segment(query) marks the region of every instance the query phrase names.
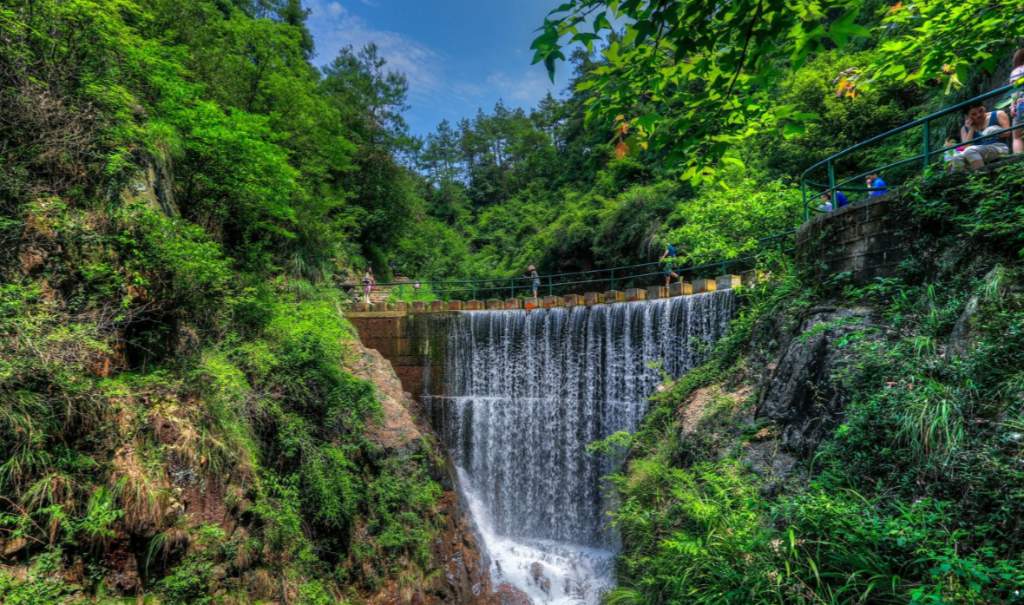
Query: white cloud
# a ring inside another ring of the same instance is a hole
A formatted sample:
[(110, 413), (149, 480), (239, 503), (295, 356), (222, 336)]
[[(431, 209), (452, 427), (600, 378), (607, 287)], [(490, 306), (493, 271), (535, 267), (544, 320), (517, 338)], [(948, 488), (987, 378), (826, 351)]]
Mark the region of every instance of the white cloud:
[[(372, 42), (376, 44), (381, 55), (387, 60), (388, 68), (405, 74), (409, 84), (410, 99), (415, 101), (430, 95), (442, 88), (442, 56), (431, 48), (396, 32), (375, 29), (358, 16), (348, 11), (338, 1), (312, 0), (306, 3), (312, 14), (310, 22), (316, 43), (318, 64), (326, 64), (333, 60), (341, 48), (350, 45), (358, 49)], [(371, 5), (372, 0), (360, 0)]]

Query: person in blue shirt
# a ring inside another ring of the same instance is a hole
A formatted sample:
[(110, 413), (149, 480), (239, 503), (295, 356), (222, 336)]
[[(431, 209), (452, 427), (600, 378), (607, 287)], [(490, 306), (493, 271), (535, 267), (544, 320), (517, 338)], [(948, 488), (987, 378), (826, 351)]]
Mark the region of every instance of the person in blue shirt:
[(877, 173), (872, 173), (866, 177), (866, 184), (869, 191), (869, 196), (872, 197), (882, 196), (888, 193), (887, 185)]
[(673, 278), (678, 278), (679, 276), (674, 270), (673, 261), (677, 255), (676, 247), (672, 244), (668, 243), (664, 252), (660, 258), (663, 264), (663, 274), (665, 278), (665, 287), (668, 287)]

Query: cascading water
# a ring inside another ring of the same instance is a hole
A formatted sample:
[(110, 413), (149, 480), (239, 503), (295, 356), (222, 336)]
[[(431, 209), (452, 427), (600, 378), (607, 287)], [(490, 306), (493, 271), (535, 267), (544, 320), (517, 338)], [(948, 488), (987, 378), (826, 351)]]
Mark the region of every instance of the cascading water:
[(460, 314), (448, 323), (444, 392), (426, 397), (432, 419), (457, 468), (461, 488), (489, 553), (493, 584), (507, 583), (527, 593), (538, 604), (599, 603), (600, 594), (612, 586), (612, 559), (618, 544), (606, 521), (607, 503), (602, 493), (602, 477), (613, 470), (611, 461), (586, 452), (587, 444), (620, 431), (635, 431), (646, 411), (646, 400), (661, 380), (661, 370), (676, 377), (702, 362), (711, 345), (724, 333), (734, 312), (735, 298), (730, 291), (642, 302), (529, 311), (484, 311)]

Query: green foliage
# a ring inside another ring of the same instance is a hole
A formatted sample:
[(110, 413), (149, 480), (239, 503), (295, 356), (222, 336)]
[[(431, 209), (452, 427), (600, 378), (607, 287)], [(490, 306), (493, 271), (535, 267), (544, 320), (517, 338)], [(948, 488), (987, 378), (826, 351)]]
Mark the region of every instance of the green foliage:
[[(665, 3), (642, 1), (621, 3), (602, 0), (569, 0), (550, 12), (532, 46), (535, 51), (534, 62), (543, 61), (553, 76), (556, 62), (565, 59), (564, 46), (578, 44), (592, 50), (597, 42), (605, 43), (601, 54), (606, 63), (576, 87), (595, 92), (587, 101), (587, 117), (608, 129), (617, 128), (635, 138), (634, 146), (658, 148), (673, 165), (686, 165), (685, 177), (698, 184), (714, 163), (722, 159), (734, 164), (739, 161), (735, 152), (748, 136), (771, 129), (779, 131), (786, 120), (805, 120), (815, 116), (794, 114), (787, 106), (772, 103), (772, 87), (788, 69), (799, 65), (813, 52), (830, 43), (843, 48), (851, 38), (866, 37), (871, 32), (857, 22), (861, 2), (838, 1), (796, 6), (782, 1), (746, 1), (730, 3), (725, 9), (698, 2)], [(613, 20), (627, 23), (621, 36), (614, 30)]]

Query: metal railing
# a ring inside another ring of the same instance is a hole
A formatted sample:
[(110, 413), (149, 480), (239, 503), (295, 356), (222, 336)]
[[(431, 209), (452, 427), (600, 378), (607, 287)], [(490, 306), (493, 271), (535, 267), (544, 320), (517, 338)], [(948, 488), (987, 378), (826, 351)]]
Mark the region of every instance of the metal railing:
[[(870, 138), (832, 155), (806, 169), (800, 176), (805, 221), (809, 219), (816, 200), (823, 194), (828, 193), (831, 199), (835, 199), (835, 191), (869, 193), (876, 190), (866, 186), (850, 184), (862, 181), (871, 174), (883, 174), (889, 188), (902, 180), (893, 177), (910, 177), (916, 175), (917, 169), (926, 180), (934, 170), (934, 158), (961, 145), (947, 146), (934, 144), (934, 135), (950, 129), (948, 124), (945, 129), (934, 129), (935, 122), (954, 114), (983, 101), (1011, 93), (1020, 88), (1019, 84), (1012, 84), (990, 91), (940, 110), (921, 118)], [(842, 180), (837, 180), (836, 171), (849, 165), (862, 166), (868, 162), (857, 159), (854, 154), (882, 142), (917, 128), (922, 130), (919, 141), (915, 143), (912, 137), (905, 141), (912, 145), (919, 145), (920, 153), (857, 174)], [(809, 175), (823, 170), (827, 175), (827, 183), (816, 182), (809, 179)], [(1023, 125), (1000, 130), (1000, 134), (1023, 128)], [(911, 172), (905, 175), (895, 171), (909, 167)], [(961, 118), (959, 125), (964, 124)]]
[[(562, 295), (598, 290), (602, 291), (658, 285), (664, 281), (665, 263), (653, 262), (599, 269), (540, 275), (539, 296)], [(416, 280), (379, 282), (374, 286), (380, 288), (415, 287), (426, 288), (437, 298), (448, 300), (455, 299), (515, 298), (533, 295), (533, 278), (528, 276), (510, 276), (494, 278), (446, 280)], [(757, 257), (770, 249), (788, 251), (792, 249), (791, 239), (796, 230), (791, 230), (758, 240), (756, 249), (751, 253), (737, 258), (683, 267), (673, 266), (673, 271), (682, 278), (694, 278), (719, 275), (738, 270), (752, 268)], [(360, 294), (363, 285), (351, 282), (340, 285), (356, 289)]]

